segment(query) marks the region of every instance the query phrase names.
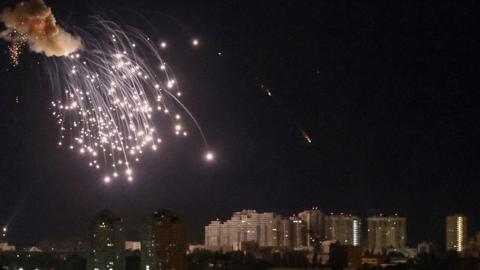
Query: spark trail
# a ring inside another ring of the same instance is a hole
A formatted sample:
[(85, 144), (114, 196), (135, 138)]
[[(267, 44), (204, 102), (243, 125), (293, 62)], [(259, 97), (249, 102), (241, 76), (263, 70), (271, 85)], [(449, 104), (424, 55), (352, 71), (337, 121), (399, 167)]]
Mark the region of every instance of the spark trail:
[[(94, 25), (88, 29), (76, 29), (82, 39), (84, 47), (81, 52), (71, 53), (67, 57), (47, 58), (47, 73), (54, 91), (54, 97), (51, 103), (52, 113), (60, 127), (60, 138), (58, 145), (67, 147), (85, 157), (88, 161), (89, 166), (105, 172), (104, 180), (107, 184), (120, 176), (132, 181), (134, 176), (133, 163), (138, 162), (145, 151), (156, 151), (162, 142), (160, 133), (152, 119), (154, 113), (161, 113), (172, 120), (172, 132), (179, 136), (188, 136), (183, 124), (181, 112), (186, 112), (187, 116), (192, 119), (198, 129), (207, 148), (208, 148), (203, 132), (193, 116), (179, 100), (181, 93), (172, 71), (159, 54), (157, 45), (140, 30), (130, 27), (122, 27), (114, 22), (96, 17)], [(204, 155), (207, 160), (213, 160), (213, 154), (208, 152)]]
[(312, 139), (308, 133), (305, 130), (292, 115), (292, 113), (286, 109), (285, 109), (283, 105), (278, 99), (274, 97), (272, 91), (265, 84), (261, 83), (259, 85), (261, 90), (263, 90), (267, 96), (271, 98), (275, 103), (277, 106), (281, 107), (284, 112), (295, 125), (297, 129), (301, 134), (305, 142), (309, 143), (310, 144), (312, 143)]
[[(66, 31), (58, 25), (50, 7), (42, 0), (30, 0), (19, 2), (14, 8), (5, 8), (0, 13), (0, 20), (6, 28), (0, 32), (0, 38), (10, 43), (9, 47), (10, 59), (13, 66), (18, 66), (24, 47), (45, 56), (45, 71), (51, 85), (53, 96), (51, 103), (52, 113), (60, 128), (59, 146), (64, 146), (86, 157), (90, 166), (105, 172), (104, 181), (108, 183), (116, 178), (123, 177), (133, 181), (133, 163), (138, 162), (145, 151), (156, 151), (162, 142), (161, 134), (152, 119), (154, 112), (162, 113), (172, 121), (172, 132), (179, 136), (187, 136), (181, 112), (186, 113), (188, 119), (193, 121), (200, 134), (207, 150), (208, 146), (200, 126), (190, 111), (179, 100), (181, 94), (173, 72), (159, 54), (157, 50), (167, 46), (167, 42), (162, 42), (158, 48), (141, 30), (128, 26), (121, 26), (115, 22), (98, 17), (93, 17), (93, 23), (90, 27), (73, 29), (74, 35)], [(213, 153), (206, 151), (204, 158), (208, 161), (214, 160)], [(199, 40), (195, 39), (191, 42), (194, 47), (199, 46)]]

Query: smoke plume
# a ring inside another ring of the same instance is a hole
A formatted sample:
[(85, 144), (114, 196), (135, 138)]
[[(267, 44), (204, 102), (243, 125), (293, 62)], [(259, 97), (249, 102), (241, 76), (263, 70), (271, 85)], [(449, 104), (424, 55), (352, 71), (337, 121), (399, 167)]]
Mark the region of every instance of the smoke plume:
[(18, 63), (18, 57), (21, 53), (21, 49), (26, 43), (32, 51), (39, 53), (43, 53), (48, 56), (62, 56), (67, 55), (81, 48), (81, 39), (68, 33), (57, 24), (50, 8), (45, 4), (43, 0), (30, 0), (18, 3), (14, 8), (5, 8), (0, 14), (0, 21), (4, 23), (6, 28), (0, 35), (3, 39), (10, 42), (10, 52), (13, 61), (16, 56)]

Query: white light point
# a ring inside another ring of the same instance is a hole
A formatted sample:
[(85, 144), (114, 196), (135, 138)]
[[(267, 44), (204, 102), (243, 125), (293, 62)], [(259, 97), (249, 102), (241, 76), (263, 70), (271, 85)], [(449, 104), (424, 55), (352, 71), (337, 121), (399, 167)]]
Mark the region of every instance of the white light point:
[(205, 155), (205, 159), (208, 161), (213, 161), (214, 157), (213, 153), (211, 152), (207, 152)]
[(196, 47), (197, 46), (199, 45), (199, 40), (197, 39), (193, 39), (192, 41), (192, 45)]
[(105, 176), (104, 178), (104, 182), (106, 183), (110, 183), (111, 179), (109, 176)]
[(164, 49), (167, 47), (167, 43), (164, 41), (163, 40), (160, 44), (160, 47)]

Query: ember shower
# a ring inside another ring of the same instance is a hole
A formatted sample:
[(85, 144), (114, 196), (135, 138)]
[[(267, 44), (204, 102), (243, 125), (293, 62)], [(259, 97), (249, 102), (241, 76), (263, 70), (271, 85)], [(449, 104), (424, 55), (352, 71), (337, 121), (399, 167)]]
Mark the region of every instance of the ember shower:
[[(69, 38), (69, 45), (74, 44), (78, 50), (72, 51), (70, 47), (64, 50), (56, 50), (63, 52), (61, 57), (47, 57), (44, 66), (54, 94), (51, 102), (52, 114), (58, 123), (60, 131), (58, 145), (65, 147), (77, 152), (88, 160), (88, 165), (105, 173), (104, 181), (108, 183), (117, 178), (125, 178), (132, 182), (134, 175), (133, 166), (145, 151), (156, 151), (163, 141), (152, 119), (152, 114), (156, 112), (163, 114), (172, 121), (172, 132), (179, 136), (188, 136), (187, 132), (183, 126), (181, 112), (186, 112), (188, 116), (195, 124), (207, 146), (203, 133), (195, 118), (179, 100), (181, 93), (172, 71), (158, 53), (158, 47), (148, 36), (138, 29), (128, 26), (120, 26), (115, 22), (94, 16), (92, 25), (84, 29), (74, 29), (79, 38), (71, 36), (56, 25), (49, 8), (40, 0), (32, 0), (26, 4), (20, 2), (14, 10), (7, 10), (6, 13), (13, 13), (21, 7), (28, 13), (35, 9), (24, 7), (30, 5), (43, 7), (43, 13), (57, 30), (51, 37), (60, 34)], [(31, 34), (31, 29), (38, 29), (38, 24), (45, 26), (44, 22), (32, 21), (34, 27), (23, 29), (12, 24), (7, 25), (4, 14), (1, 18), (7, 26), (8, 33), (3, 34), (5, 40), (11, 41), (12, 64), (16, 64), (21, 51), (18, 47), (25, 43), (33, 50), (51, 56), (47, 51), (52, 42), (45, 42), (47, 49), (38, 49), (35, 43), (45, 32)], [(213, 153), (207, 152), (205, 156), (209, 161), (213, 158)]]

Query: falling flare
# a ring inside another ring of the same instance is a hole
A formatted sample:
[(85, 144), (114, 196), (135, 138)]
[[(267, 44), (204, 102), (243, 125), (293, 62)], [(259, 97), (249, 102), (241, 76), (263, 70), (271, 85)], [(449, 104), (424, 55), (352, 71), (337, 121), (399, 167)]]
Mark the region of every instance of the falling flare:
[(208, 161), (212, 161), (214, 158), (214, 156), (212, 152), (207, 152), (205, 155), (205, 159)]
[(271, 97), (272, 96), (272, 92), (268, 89), (266, 89), (267, 96)]
[[(179, 99), (180, 93), (178, 83), (174, 75), (159, 55), (157, 46), (140, 30), (129, 27), (128, 31), (111, 21), (96, 18), (97, 24), (91, 32), (83, 31), (84, 50), (80, 53), (71, 53), (67, 57), (47, 58), (46, 66), (53, 89), (59, 89), (51, 103), (52, 114), (60, 128), (59, 146), (63, 146), (65, 141), (72, 141), (68, 148), (78, 151), (87, 161), (90, 167), (106, 172), (103, 179), (106, 184), (122, 176), (130, 182), (134, 180), (133, 164), (139, 162), (146, 151), (155, 152), (162, 141), (160, 134), (163, 130), (157, 130), (153, 117), (154, 112), (160, 113), (173, 121), (173, 134), (187, 136), (187, 127), (183, 122), (182, 112), (190, 116), (184, 119), (194, 122), (207, 148), (207, 144), (202, 131), (196, 120)], [(213, 154), (207, 153), (205, 159), (213, 160)]]
[(282, 108), (284, 112), (290, 119), (295, 125), (305, 141), (306, 142), (310, 144), (312, 143), (312, 140), (310, 136), (302, 127), (293, 117), (291, 113), (286, 109), (284, 107), (282, 103), (278, 101), (278, 99), (274, 97), (272, 92), (264, 83), (260, 83), (259, 86), (266, 94), (267, 96), (272, 98), (272, 99), (276, 104), (278, 106)]
[(301, 132), (306, 142), (311, 143), (312, 143), (311, 137), (302, 129), (300, 129)]

